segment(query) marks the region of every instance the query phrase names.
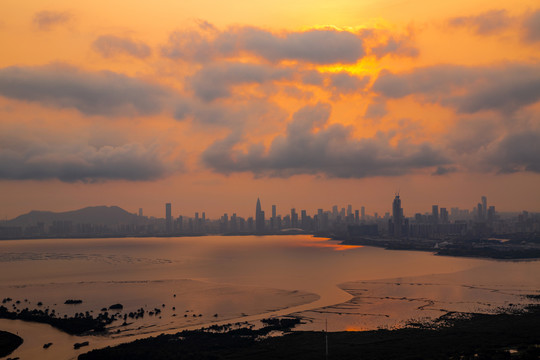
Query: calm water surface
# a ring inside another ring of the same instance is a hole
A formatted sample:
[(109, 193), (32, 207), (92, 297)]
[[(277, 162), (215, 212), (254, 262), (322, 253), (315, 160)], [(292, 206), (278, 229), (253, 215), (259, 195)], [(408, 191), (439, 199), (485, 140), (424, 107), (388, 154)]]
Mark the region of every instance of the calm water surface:
[[(379, 248), (344, 246), (335, 241), (300, 235), (296, 236), (221, 236), (165, 238), (61, 239), (0, 241), (0, 297), (19, 299), (24, 307), (35, 307), (38, 301), (61, 314), (71, 315), (83, 311), (99, 312), (101, 308), (121, 301), (125, 312), (143, 307), (163, 309), (159, 317), (148, 317), (123, 327), (113, 323), (113, 331), (120, 331), (116, 340), (111, 338), (91, 341), (94, 347), (132, 337), (219, 322), (251, 320), (274, 314), (296, 313), (308, 320), (304, 328), (318, 329), (324, 319), (331, 318), (332, 330), (375, 328), (379, 326), (392, 326), (414, 316), (419, 307), (432, 317), (440, 310), (432, 306), (448, 299), (445, 307), (460, 306), (478, 309), (478, 302), (508, 303), (512, 297), (540, 289), (540, 262), (510, 262), (434, 256), (428, 252), (388, 251)], [(77, 355), (69, 345), (55, 356), (69, 358)], [(68, 298), (83, 299), (83, 304), (75, 306), (62, 304)], [(0, 328), (14, 327), (0, 321)]]

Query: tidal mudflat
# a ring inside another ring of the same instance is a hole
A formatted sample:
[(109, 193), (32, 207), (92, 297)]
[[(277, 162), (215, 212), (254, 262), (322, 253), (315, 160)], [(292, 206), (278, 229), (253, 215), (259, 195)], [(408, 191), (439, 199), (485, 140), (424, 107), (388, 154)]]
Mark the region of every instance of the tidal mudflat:
[[(106, 334), (98, 336), (68, 337), (47, 325), (35, 324), (23, 331), (19, 321), (2, 320), (0, 328), (14, 333), (21, 329), (23, 338), (31, 338), (38, 332), (51, 335), (37, 342), (54, 343), (44, 350), (42, 344), (24, 345), (10, 356), (38, 355), (42, 358), (72, 358), (91, 349), (117, 344), (138, 338), (217, 324), (255, 322), (268, 316), (293, 314), (301, 317), (305, 323), (296, 328), (302, 330), (323, 330), (326, 322), (330, 331), (357, 330), (400, 327), (411, 321), (436, 317), (448, 311), (468, 311), (495, 312), (500, 308), (529, 303), (530, 299), (520, 296), (540, 291), (540, 261), (513, 262), (434, 256), (429, 252), (391, 251), (369, 247), (341, 245), (336, 241), (308, 236), (210, 236), (186, 238), (51, 239), (42, 240), (0, 241), (0, 300), (9, 296), (12, 300), (3, 305), (12, 310), (30, 308), (54, 310), (56, 316), (71, 316), (88, 313), (92, 316), (104, 311), (117, 314), (117, 320), (108, 325)], [(74, 343), (89, 341), (89, 345), (77, 350), (72, 348)], [(108, 309), (112, 304), (122, 304), (122, 309)]]

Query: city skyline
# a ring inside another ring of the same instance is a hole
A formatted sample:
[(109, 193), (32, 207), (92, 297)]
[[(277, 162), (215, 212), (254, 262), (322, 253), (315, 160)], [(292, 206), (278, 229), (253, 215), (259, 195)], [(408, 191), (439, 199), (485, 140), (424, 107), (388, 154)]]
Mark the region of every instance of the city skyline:
[[(422, 209), (408, 207), (408, 214), (401, 207), (401, 201), (400, 194), (396, 193), (394, 199), (394, 203), (389, 206), (381, 206), (376, 208), (383, 210), (378, 212), (371, 208), (366, 211), (366, 207), (360, 204), (354, 205), (349, 203), (343, 204), (335, 204), (324, 206), (318, 206), (314, 208), (309, 208), (302, 206), (298, 207), (300, 211), (312, 214), (316, 214), (322, 210), (330, 212), (344, 212), (348, 215), (352, 215), (362, 219), (370, 217), (383, 217), (385, 213), (393, 218), (395, 213), (396, 199), (399, 201), (398, 205), (401, 210), (401, 218), (412, 218), (416, 214), (421, 214), (426, 215), (438, 213), (439, 209), (446, 211), (449, 209), (456, 210), (465, 211), (469, 214), (477, 214), (477, 210), (481, 211), (482, 217), (486, 218), (488, 213), (487, 196), (478, 196), (479, 202), (475, 202), (472, 198), (468, 207), (456, 206), (451, 203), (439, 204), (440, 203), (430, 205)], [(292, 210), (296, 211), (297, 207), (295, 206), (289, 208), (274, 203), (265, 206), (269, 209), (270, 217), (265, 217), (265, 208), (262, 204), (259, 196), (256, 200), (256, 210), (243, 213), (234, 209), (235, 208), (228, 206), (229, 210), (222, 213), (210, 214), (206, 209), (198, 207), (191, 209), (172, 210), (173, 201), (165, 203), (165, 212), (154, 214), (150, 214), (141, 207), (131, 213), (143, 217), (169, 219), (173, 219), (178, 216), (192, 216), (197, 219), (199, 214), (208, 219), (219, 219), (223, 214), (228, 215), (235, 214), (246, 218), (251, 217), (256, 220), (258, 212), (262, 212), (262, 220), (267, 221), (277, 215), (285, 215)], [(502, 213), (519, 213), (523, 212), (540, 213), (537, 211), (532, 211), (529, 209), (521, 209), (514, 211), (503, 209), (497, 206), (497, 212)], [(106, 206), (120, 206), (115, 204), (80, 206), (75, 209), (68, 209), (64, 211), (72, 211), (80, 208)], [(33, 209), (30, 211), (41, 211), (62, 212), (49, 209)], [(23, 214), (18, 214), (11, 218), (4, 217), (2, 220), (10, 220)], [(163, 210), (163, 203), (160, 208)], [(412, 201), (410, 203), (414, 204), (416, 202)], [(481, 206), (482, 210), (478, 210)]]
[(245, 217), (234, 212), (224, 214), (217, 218), (207, 217), (205, 210), (201, 212), (175, 214), (172, 202), (165, 203), (163, 217), (145, 216), (142, 208), (138, 208), (138, 213), (130, 213), (119, 207), (98, 206), (58, 213), (47, 211), (29, 212), (9, 221), (0, 222), (0, 238), (9, 239), (60, 236), (90, 237), (133, 236), (179, 236), (225, 234), (232, 235), (283, 235), (299, 233), (321, 236), (352, 238), (366, 236), (373, 238), (419, 241), (441, 239), (465, 239), (502, 236), (514, 236), (519, 233), (532, 234), (540, 228), (540, 213), (529, 212), (525, 210), (519, 213), (510, 213), (500, 212), (485, 196), (481, 196), (478, 203), (470, 209), (448, 208), (435, 204), (431, 206), (431, 211), (417, 212), (413, 214), (405, 212), (399, 193), (395, 193), (390, 212), (366, 214), (364, 205), (356, 210), (351, 203), (341, 207), (334, 205), (330, 208), (319, 208), (314, 211), (293, 208), (278, 211), (278, 204), (271, 204), (271, 214), (266, 218), (260, 198), (257, 198), (253, 213)]
[(358, 358), (527, 358), (538, 355), (540, 275), (540, 8), (539, 0), (331, 0), (174, 0), (136, 1), (2, 0), (0, 15), (0, 199), (0, 355), (19, 359), (190, 358)]
[(387, 212), (387, 194), (400, 190), (413, 213), (437, 203), (465, 208), (477, 194), (484, 194), (505, 211), (540, 211), (540, 30), (540, 9), (536, 1), (456, 1), (439, 5), (425, 0), (338, 1), (262, 1), (251, 3), (241, 0), (188, 2), (160, 1), (158, 5), (123, 1), (74, 4), (66, 0), (24, 1), (5, 0), (0, 18), (0, 42), (6, 50), (0, 57), (0, 218), (10, 218), (37, 208), (64, 211), (82, 206), (112, 205), (161, 217), (163, 203), (172, 202), (180, 213), (203, 208), (211, 218), (233, 210), (242, 215), (252, 211), (252, 198), (271, 199), (285, 208), (312, 209), (340, 204), (358, 204), (374, 212)]

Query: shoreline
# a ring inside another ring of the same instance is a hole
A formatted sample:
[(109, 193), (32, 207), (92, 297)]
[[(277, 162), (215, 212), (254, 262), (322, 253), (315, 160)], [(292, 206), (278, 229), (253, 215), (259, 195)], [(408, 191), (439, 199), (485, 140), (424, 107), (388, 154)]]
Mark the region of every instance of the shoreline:
[(537, 325), (540, 321), (540, 305), (532, 305), (522, 311), (493, 315), (469, 313), (454, 313), (437, 319), (430, 323), (411, 323), (409, 327), (393, 330), (385, 330), (344, 332), (284, 331), (283, 336), (266, 337), (261, 335), (260, 330), (240, 329), (226, 332), (194, 331), (186, 331), (171, 335), (162, 335), (112, 347), (91, 351), (79, 356), (79, 360), (144, 358), (158, 360), (173, 358), (175, 354), (183, 353), (185, 359), (212, 358), (245, 359), (255, 358), (262, 359), (289, 358), (304, 359), (321, 358), (325, 353), (325, 345), (331, 359), (356, 359), (360, 353), (366, 359), (455, 358), (509, 358), (516, 359), (540, 357), (540, 329)]
[(365, 238), (344, 239), (339, 237), (332, 237), (333, 240), (341, 241), (341, 244), (355, 246), (369, 246), (381, 248), (388, 250), (415, 251), (430, 252), (437, 256), (449, 256), (461, 258), (470, 258), (500, 260), (540, 260), (540, 246), (535, 247), (518, 245), (513, 244), (510, 246), (497, 246), (493, 245), (483, 246), (476, 246), (472, 243), (462, 244), (455, 246), (450, 246), (441, 248), (437, 245), (443, 241), (436, 240), (427, 240), (415, 241), (384, 238), (375, 239)]
[(327, 238), (333, 241), (339, 241), (341, 245), (360, 246), (369, 246), (393, 250), (432, 252), (436, 256), (449, 256), (463, 258), (469, 258), (503, 260), (540, 260), (540, 244), (529, 242), (522, 244), (513, 242), (509, 244), (502, 244), (485, 243), (481, 239), (476, 243), (468, 239), (460, 238), (456, 239), (457, 245), (439, 247), (440, 243), (444, 244), (446, 240), (422, 239), (398, 239), (379, 237), (375, 238), (361, 237), (348, 238), (332, 234), (302, 233), (289, 233), (268, 233), (262, 234), (240, 233), (211, 234), (106, 234), (98, 236), (94, 235), (44, 236), (19, 237), (6, 239), (0, 237), (0, 241), (5, 241), (71, 239), (103, 239), (152, 238), (178, 238), (220, 236), (226, 237), (233, 236), (285, 236), (306, 235), (318, 238)]

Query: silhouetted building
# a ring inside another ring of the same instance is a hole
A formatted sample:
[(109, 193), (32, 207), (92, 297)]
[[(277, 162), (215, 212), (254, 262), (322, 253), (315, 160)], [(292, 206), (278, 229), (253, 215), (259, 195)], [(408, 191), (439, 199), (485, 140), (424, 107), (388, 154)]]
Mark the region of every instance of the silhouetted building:
[(432, 205), (432, 221), (434, 224), (438, 224), (439, 222), (439, 214), (438, 205)]
[(166, 203), (166, 227), (165, 225), (167, 234), (172, 232), (172, 222), (171, 207), (171, 203)]
[(442, 224), (447, 224), (449, 221), (448, 213), (446, 208), (440, 208), (440, 220)]
[(487, 214), (487, 218), (488, 222), (492, 222), (495, 221), (496, 217), (496, 215), (495, 206), (489, 206), (489, 208)]
[(477, 208), (476, 215), (478, 220), (480, 221), (484, 221), (485, 219), (483, 215), (484, 214), (483, 207), (483, 206), (480, 202), (479, 204), (478, 202), (476, 210)]
[(258, 197), (256, 207), (255, 221), (255, 224), (256, 232), (260, 234), (265, 232), (265, 220), (264, 211), (262, 211), (261, 206), (260, 200)]
[(403, 210), (401, 206), (401, 201), (399, 195), (396, 195), (392, 205), (393, 213), (392, 219), (393, 221), (393, 234), (395, 238), (399, 238), (402, 236), (403, 214)]
[(272, 205), (272, 216), (270, 220), (271, 226), (271, 230), (275, 231), (280, 229), (277, 226), (277, 212), (276, 205)]
[(291, 212), (291, 228), (298, 228), (298, 215), (294, 207), (293, 209), (292, 207)]

